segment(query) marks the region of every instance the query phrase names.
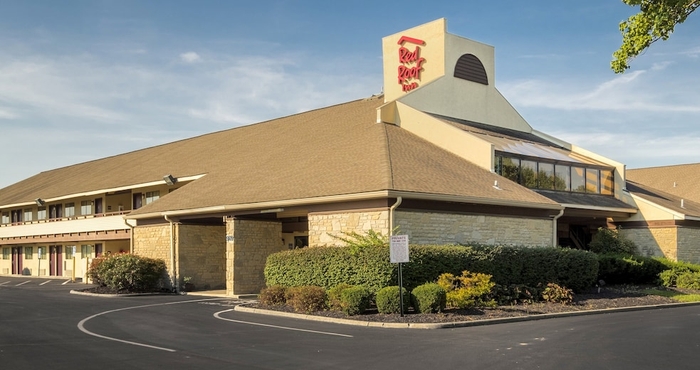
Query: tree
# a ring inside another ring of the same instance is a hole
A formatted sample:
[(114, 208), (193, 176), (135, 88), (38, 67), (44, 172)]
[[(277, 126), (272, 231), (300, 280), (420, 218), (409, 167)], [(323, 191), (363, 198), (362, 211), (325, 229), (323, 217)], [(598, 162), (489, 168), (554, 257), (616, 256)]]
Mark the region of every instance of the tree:
[(611, 67), (615, 73), (622, 73), (629, 68), (629, 62), (649, 47), (655, 41), (668, 39), (673, 32), (676, 25), (684, 22), (690, 14), (694, 12), (700, 5), (700, 0), (621, 0), (629, 6), (640, 6), (640, 12), (619, 23), (622, 36), (622, 43), (619, 49), (613, 53), (613, 59)]

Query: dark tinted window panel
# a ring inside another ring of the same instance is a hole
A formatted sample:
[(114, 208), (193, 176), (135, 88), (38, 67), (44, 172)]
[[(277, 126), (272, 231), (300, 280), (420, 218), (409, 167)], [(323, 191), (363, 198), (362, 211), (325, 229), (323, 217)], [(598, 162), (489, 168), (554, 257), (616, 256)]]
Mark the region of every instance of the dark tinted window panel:
[(484, 66), (478, 58), (472, 54), (463, 54), (458, 60), (455, 67), (454, 77), (486, 85), (488, 85), (488, 78)]

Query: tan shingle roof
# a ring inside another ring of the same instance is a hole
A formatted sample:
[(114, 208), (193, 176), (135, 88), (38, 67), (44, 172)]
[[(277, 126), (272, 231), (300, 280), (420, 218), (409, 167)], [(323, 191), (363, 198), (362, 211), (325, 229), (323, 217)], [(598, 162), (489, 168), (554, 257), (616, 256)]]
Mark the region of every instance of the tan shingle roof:
[(679, 198), (690, 200), (700, 203), (700, 163), (636, 169), (628, 169), (626, 175), (627, 179), (635, 182), (673, 195)]
[[(651, 202), (657, 205), (671, 210), (678, 213), (693, 217), (700, 217), (700, 203), (689, 199), (680, 197), (651, 187), (628, 180), (627, 183), (627, 189), (633, 194)], [(681, 199), (683, 199), (683, 207), (681, 207)]]
[[(204, 177), (189, 184), (136, 211), (132, 215), (218, 206), (289, 200), (387, 190), (483, 198), (486, 204), (488, 200), (509, 201), (556, 208), (557, 204), (542, 196), (460, 158), (396, 126), (376, 123), (376, 110), (383, 102), (381, 97), (351, 102), (252, 125), (214, 133), (138, 151), (45, 172), (0, 190), (0, 204), (10, 204), (83, 192), (160, 180), (169, 173), (177, 177), (207, 173)], [(493, 189), (494, 180), (499, 180), (502, 190)]]

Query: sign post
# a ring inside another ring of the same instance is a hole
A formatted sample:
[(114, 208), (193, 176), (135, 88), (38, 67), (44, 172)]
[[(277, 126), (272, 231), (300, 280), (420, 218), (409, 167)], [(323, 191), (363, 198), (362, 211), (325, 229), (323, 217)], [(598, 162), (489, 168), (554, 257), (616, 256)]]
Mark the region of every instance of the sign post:
[(42, 247), (38, 247), (38, 262), (37, 260), (38, 265), (37, 272), (37, 276), (40, 276), (41, 272), (41, 267), (42, 251)]
[(409, 262), (409, 244), (408, 235), (395, 235), (390, 237), (390, 263), (398, 263), (398, 277), (399, 289), (400, 311), (400, 317), (404, 316), (403, 294), (402, 273), (402, 263)]

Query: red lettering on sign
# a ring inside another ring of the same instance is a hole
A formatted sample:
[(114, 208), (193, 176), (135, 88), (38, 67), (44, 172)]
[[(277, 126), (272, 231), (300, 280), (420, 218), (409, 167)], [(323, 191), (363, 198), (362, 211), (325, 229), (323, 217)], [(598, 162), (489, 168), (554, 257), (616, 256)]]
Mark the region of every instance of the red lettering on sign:
[(401, 85), (404, 92), (410, 91), (418, 87), (418, 82), (416, 81), (421, 79), (422, 66), (425, 61), (425, 58), (420, 57), (420, 45), (426, 44), (423, 40), (402, 36), (397, 43), (402, 46), (406, 41), (417, 45), (413, 51), (403, 46), (398, 49), (399, 59), (400, 64), (398, 67), (398, 83)]

